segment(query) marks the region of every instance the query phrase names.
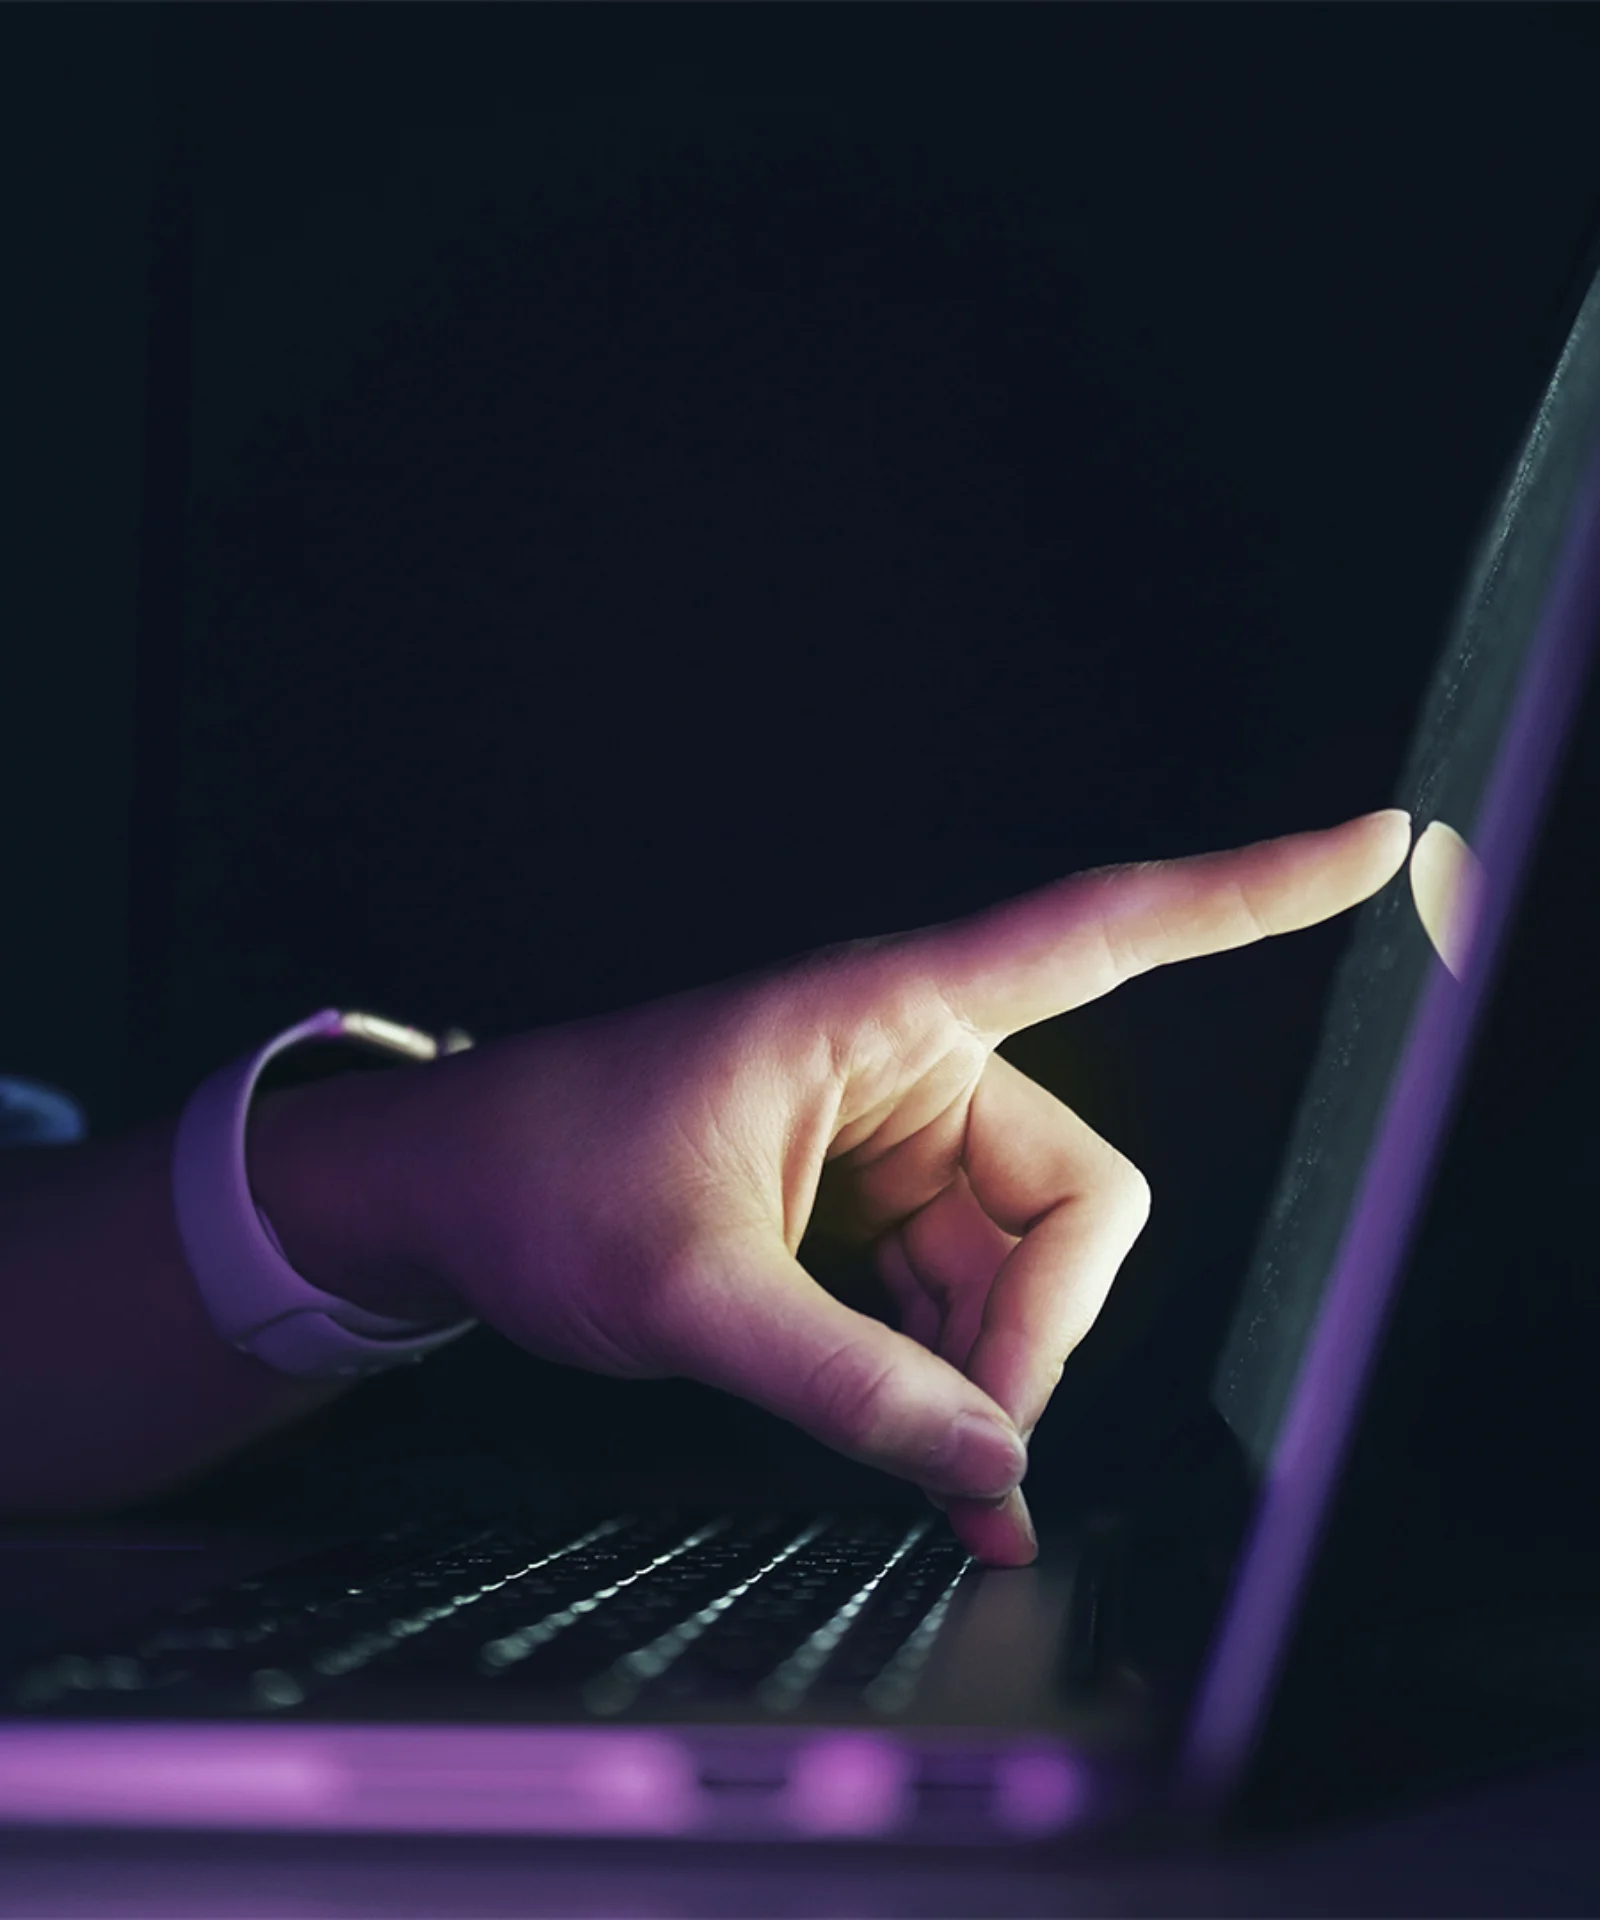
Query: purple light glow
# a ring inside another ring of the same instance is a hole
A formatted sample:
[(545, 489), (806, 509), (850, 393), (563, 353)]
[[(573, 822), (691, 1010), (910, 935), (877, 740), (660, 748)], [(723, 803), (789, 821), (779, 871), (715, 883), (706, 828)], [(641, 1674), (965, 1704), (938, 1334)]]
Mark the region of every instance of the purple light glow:
[(695, 1825), (699, 1800), (694, 1764), (683, 1743), (666, 1732), (535, 1728), (171, 1727), (147, 1726), (0, 1727), (0, 1818), (15, 1823), (357, 1831), (678, 1834)]
[(907, 1806), (910, 1772), (908, 1757), (896, 1743), (879, 1735), (842, 1733), (813, 1739), (799, 1750), (791, 1766), (786, 1798), (789, 1821), (796, 1831), (813, 1835), (861, 1836), (890, 1832), (902, 1822)]
[[(0, 1825), (374, 1833), (696, 1836), (763, 1831), (796, 1837), (872, 1840), (913, 1831), (946, 1840), (1041, 1836), (1077, 1826), (1090, 1810), (1092, 1771), (1086, 1758), (1036, 1742), (998, 1751), (987, 1741), (938, 1743), (931, 1761), (939, 1778), (988, 1783), (992, 1791), (953, 1820), (944, 1812), (927, 1828), (915, 1781), (928, 1755), (889, 1734), (855, 1730), (797, 1732), (781, 1790), (762, 1805), (703, 1785), (693, 1732), (651, 1728), (85, 1724), (0, 1724)], [(713, 1742), (716, 1772), (727, 1765), (726, 1733)], [(771, 1766), (771, 1744), (757, 1737), (762, 1772)]]
[(1065, 1753), (1043, 1751), (1004, 1757), (996, 1768), (995, 1815), (998, 1824), (1018, 1834), (1039, 1835), (1063, 1830), (1081, 1817), (1087, 1804), (1089, 1780), (1084, 1766)]

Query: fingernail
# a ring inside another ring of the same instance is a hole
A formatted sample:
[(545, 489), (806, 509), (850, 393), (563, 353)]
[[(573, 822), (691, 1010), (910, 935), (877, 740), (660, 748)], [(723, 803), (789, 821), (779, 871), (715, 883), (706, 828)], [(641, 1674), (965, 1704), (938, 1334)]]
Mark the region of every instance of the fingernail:
[(1015, 1492), (993, 1497), (985, 1496), (959, 1496), (940, 1493), (925, 1487), (920, 1489), (929, 1503), (941, 1512), (948, 1512), (952, 1502), (959, 1500), (964, 1506), (1000, 1510), (1006, 1507), (1010, 1500), (1021, 1495)]
[(1001, 1498), (1019, 1484), (1027, 1467), (1027, 1452), (1014, 1428), (996, 1417), (970, 1410), (957, 1417), (928, 1462), (927, 1479), (937, 1491), (973, 1498)]
[(1015, 1490), (999, 1502), (953, 1501), (949, 1517), (954, 1530), (969, 1552), (986, 1564), (998, 1567), (1021, 1567), (1031, 1564), (1038, 1556), (1038, 1536), (1020, 1488)]
[(1038, 1548), (1038, 1536), (1030, 1511), (1022, 1494), (1019, 1489), (1015, 1494), (1016, 1506), (1015, 1512), (1017, 1519), (1025, 1530), (1026, 1535), (1035, 1554)]

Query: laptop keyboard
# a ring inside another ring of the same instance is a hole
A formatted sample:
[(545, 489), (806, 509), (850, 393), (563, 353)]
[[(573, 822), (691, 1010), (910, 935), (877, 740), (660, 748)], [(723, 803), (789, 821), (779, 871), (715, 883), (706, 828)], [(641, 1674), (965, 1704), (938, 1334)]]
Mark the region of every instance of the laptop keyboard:
[(745, 1705), (779, 1717), (813, 1705), (857, 1704), (887, 1715), (906, 1709), (971, 1558), (930, 1520), (620, 1515), (581, 1526), (502, 1525), (463, 1530), (402, 1529), (359, 1548), (342, 1548), (218, 1592), (132, 1630), (29, 1663), (7, 1684), (11, 1709), (35, 1712), (337, 1712), (430, 1689), (479, 1698), (487, 1710), (574, 1711), (596, 1717)]

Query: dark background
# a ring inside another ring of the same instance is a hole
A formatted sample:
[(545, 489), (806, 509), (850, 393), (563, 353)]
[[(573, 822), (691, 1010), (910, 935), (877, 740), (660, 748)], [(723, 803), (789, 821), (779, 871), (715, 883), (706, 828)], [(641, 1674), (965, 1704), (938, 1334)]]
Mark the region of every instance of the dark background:
[[(340, 1001), (486, 1036), (634, 1002), (839, 938), (938, 920), (1083, 865), (1201, 850), (1383, 805), (1488, 498), (1547, 372), (1600, 191), (1593, 126), (1600, 20), (1578, 7), (588, 6), (9, 8), (0, 17), (12, 263), (10, 617), (0, 663), (8, 907), (0, 1060), (77, 1091), (101, 1134), (171, 1111), (210, 1066), (315, 1006)], [(1340, 928), (1155, 976), (1006, 1050), (1141, 1161), (1157, 1192), (1152, 1224), (1035, 1445), (1040, 1502), (1206, 1371), (1299, 1090)], [(346, 1403), (272, 1456), (307, 1461), (486, 1445), (555, 1473), (581, 1432), (587, 1461), (737, 1456), (754, 1480), (855, 1480), (767, 1422), (684, 1387), (588, 1382), (479, 1337)]]

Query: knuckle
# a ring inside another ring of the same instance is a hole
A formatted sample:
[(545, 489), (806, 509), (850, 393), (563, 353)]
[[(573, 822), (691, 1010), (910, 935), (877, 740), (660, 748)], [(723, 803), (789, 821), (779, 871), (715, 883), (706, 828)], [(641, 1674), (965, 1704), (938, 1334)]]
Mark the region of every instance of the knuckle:
[(881, 1355), (861, 1343), (849, 1342), (833, 1350), (814, 1366), (804, 1386), (803, 1400), (807, 1421), (814, 1431), (832, 1442), (856, 1449), (873, 1451), (888, 1425), (893, 1365)]

